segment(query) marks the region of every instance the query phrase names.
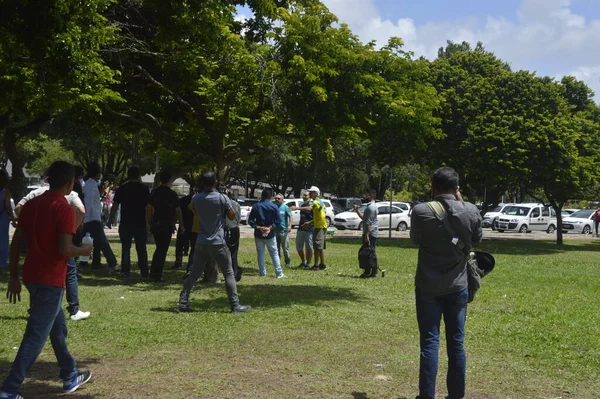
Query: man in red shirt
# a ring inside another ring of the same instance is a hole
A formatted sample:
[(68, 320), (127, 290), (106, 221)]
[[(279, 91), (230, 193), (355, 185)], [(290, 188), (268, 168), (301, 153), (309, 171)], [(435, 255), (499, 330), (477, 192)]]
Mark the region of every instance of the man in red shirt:
[(22, 208), (10, 248), (10, 277), (8, 286), (7, 297), (12, 304), (20, 300), (21, 285), (19, 277), (19, 250), (23, 242), (27, 241), (27, 253), (23, 267), (23, 281), (30, 294), (30, 313), (22, 342), (9, 374), (0, 390), (0, 398), (23, 399), (18, 393), (26, 374), (41, 352), (49, 335), (60, 369), (60, 377), (63, 382), (64, 393), (71, 393), (91, 379), (91, 371), (79, 372), (66, 344), (67, 328), (61, 305), (64, 292), (68, 257), (89, 256), (93, 249), (92, 245), (76, 247), (72, 244), (72, 238), (76, 231), (76, 218), (75, 211), (68, 203), (64, 196), (71, 192), (74, 184), (74, 167), (65, 161), (57, 161), (50, 166), (48, 173), (49, 190), (28, 202)]

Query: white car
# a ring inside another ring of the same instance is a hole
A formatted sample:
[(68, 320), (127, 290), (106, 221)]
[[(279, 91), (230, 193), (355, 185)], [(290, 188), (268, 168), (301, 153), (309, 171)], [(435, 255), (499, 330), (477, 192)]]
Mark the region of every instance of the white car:
[(251, 210), (253, 205), (259, 202), (259, 200), (258, 199), (248, 198), (241, 198), (241, 197), (237, 199), (237, 201), (240, 206), (241, 222), (243, 224), (247, 224), (247, 222), (248, 216)]
[[(330, 200), (321, 198), (321, 199), (325, 205), (326, 209), (326, 219), (328, 227), (332, 225), (335, 215), (333, 210), (333, 206)], [(304, 199), (300, 198), (294, 199), (284, 199), (285, 203), (291, 208), (292, 206), (299, 207), (304, 203)], [(292, 227), (298, 227), (300, 220), (300, 211), (296, 210), (292, 212)]]
[[(404, 231), (410, 228), (410, 218), (407, 212), (396, 206), (391, 206), (391, 214), (389, 203), (386, 203), (381, 202), (376, 204), (378, 208), (378, 226), (379, 230), (390, 229), (390, 215), (391, 217), (391, 228), (400, 231)], [(334, 226), (340, 230), (347, 229), (362, 229), (363, 222), (355, 211), (349, 211), (336, 214), (334, 221)], [(359, 208), (360, 212), (364, 212), (366, 208), (366, 204)]]
[(503, 215), (499, 216), (495, 225), (498, 232), (511, 231), (517, 231), (520, 233), (525, 233), (533, 231), (545, 231), (550, 234), (556, 230), (557, 222), (555, 212), (553, 208), (547, 207), (542, 204), (528, 203), (513, 204), (504, 209)]
[(563, 219), (562, 229), (563, 233), (579, 233), (588, 234), (592, 232), (593, 228), (594, 222), (592, 218), (595, 212), (592, 208), (587, 210), (580, 210), (571, 214), (570, 216)]
[(504, 211), (507, 207), (516, 204), (498, 204), (497, 206), (483, 215), (482, 227), (486, 228), (487, 227), (491, 227), (495, 231), (495, 224), (498, 218), (499, 217), (504, 214)]

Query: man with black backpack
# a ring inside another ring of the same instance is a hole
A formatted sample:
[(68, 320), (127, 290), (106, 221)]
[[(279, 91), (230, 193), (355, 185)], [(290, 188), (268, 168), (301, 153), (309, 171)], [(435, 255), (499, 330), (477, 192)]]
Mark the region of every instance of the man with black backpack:
[(183, 234), (185, 231), (181, 210), (179, 206), (179, 196), (169, 186), (171, 178), (171, 174), (168, 170), (164, 170), (159, 173), (160, 185), (151, 192), (148, 203), (148, 219), (150, 222), (150, 229), (152, 233), (156, 244), (156, 248), (153, 256), (149, 275), (150, 279), (156, 282), (164, 282), (162, 275), (168, 250), (175, 227), (175, 220), (179, 225), (178, 234)]
[[(466, 312), (469, 297), (467, 263), (471, 246), (482, 239), (481, 215), (475, 205), (463, 201), (459, 188), (459, 175), (453, 168), (443, 167), (436, 170), (432, 176), (432, 193), (435, 203), (420, 203), (412, 209), (410, 237), (419, 247), (417, 272), (415, 278), (416, 307), (420, 338), (419, 399), (434, 399), (438, 364), (439, 334), (442, 315), (444, 319), (448, 353), (447, 398), (458, 399), (465, 397), (466, 361), (464, 346)], [(438, 216), (438, 207), (442, 208), (443, 217)]]
[[(366, 278), (376, 277), (378, 268), (376, 249), (376, 244), (378, 237), (378, 209), (375, 202), (376, 194), (376, 190), (370, 189), (366, 195), (368, 202), (363, 212), (359, 211), (359, 207), (356, 203), (353, 208), (362, 220), (362, 232), (363, 245), (360, 250), (368, 255), (366, 257), (366, 262), (361, 261), (361, 266), (364, 270), (364, 273), (359, 277)], [(368, 247), (368, 252), (363, 249)], [(359, 253), (359, 260), (361, 257), (361, 253)]]

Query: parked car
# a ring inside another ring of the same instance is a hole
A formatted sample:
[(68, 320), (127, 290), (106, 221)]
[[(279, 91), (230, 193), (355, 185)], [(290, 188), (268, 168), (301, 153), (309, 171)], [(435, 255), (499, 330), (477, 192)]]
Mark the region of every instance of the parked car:
[[(379, 230), (389, 229), (390, 225), (390, 216), (391, 218), (391, 228), (400, 231), (404, 231), (410, 228), (410, 218), (407, 212), (396, 206), (389, 207), (389, 203), (380, 202), (376, 204), (378, 208), (378, 224)], [(340, 230), (347, 229), (362, 229), (363, 222), (355, 211), (347, 211), (336, 215), (334, 222), (334, 226)], [(363, 213), (367, 205), (365, 204), (358, 209)]]
[(590, 209), (586, 209), (584, 210), (579, 210), (573, 213), (569, 216), (563, 219), (562, 229), (563, 233), (580, 233), (587, 234), (592, 233), (593, 229), (594, 222), (592, 218), (596, 210)]
[(542, 204), (528, 203), (522, 204), (513, 204), (504, 209), (503, 215), (499, 216), (495, 224), (496, 228), (499, 232), (510, 231), (516, 231), (523, 233), (534, 231), (545, 231), (552, 234), (556, 229), (557, 223), (555, 210)]
[[(327, 227), (331, 226), (335, 217), (334, 207), (330, 200), (326, 199), (321, 199), (325, 205), (326, 209), (326, 215)], [(285, 199), (285, 203), (291, 208), (292, 206), (299, 207), (305, 202), (302, 198), (295, 198), (293, 199)], [(300, 211), (294, 210), (296, 211), (292, 211), (292, 227), (298, 227), (300, 220)]]
[(516, 205), (514, 204), (506, 204), (500, 203), (494, 208), (483, 215), (482, 227), (487, 228), (491, 227), (495, 231), (495, 222), (497, 221), (498, 217), (502, 215), (507, 207), (511, 205)]
[(241, 223), (246, 225), (248, 217), (253, 205), (259, 202), (259, 199), (252, 198), (238, 197), (237, 201), (240, 206), (241, 210), (240, 212), (241, 216)]
[(361, 206), (362, 204), (362, 200), (361, 198), (353, 197), (341, 197), (339, 198), (333, 198), (330, 200), (333, 205), (338, 205), (343, 211), (352, 210), (355, 204)]
[(412, 204), (405, 202), (392, 202), (392, 205), (395, 206), (399, 207), (401, 209), (405, 212), (408, 212), (410, 215), (411, 205)]

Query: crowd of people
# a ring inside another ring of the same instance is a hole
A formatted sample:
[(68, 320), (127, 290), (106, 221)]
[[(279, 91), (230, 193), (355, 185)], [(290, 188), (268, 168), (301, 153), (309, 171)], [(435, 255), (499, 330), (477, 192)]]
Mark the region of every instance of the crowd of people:
[[(172, 177), (168, 171), (159, 172), (160, 185), (151, 191), (141, 181), (138, 167), (129, 167), (126, 182), (115, 190), (109, 224), (113, 223), (119, 208), (121, 216), (118, 231), (122, 249), (122, 259), (119, 265), (104, 232), (102, 209), (104, 187), (99, 164), (93, 163), (87, 167), (87, 179), (83, 179), (83, 171), (65, 162), (52, 163), (45, 176), (47, 184), (22, 199), (13, 212), (7, 174), (0, 170), (0, 228), (11, 222), (16, 226), (9, 252), (7, 227), (6, 236), (0, 234), (0, 267), (9, 263), (10, 273), (7, 296), (11, 303), (20, 302), (21, 282), (19, 267), (22, 246), (27, 249), (21, 278), (30, 294), (30, 311), (24, 336), (9, 374), (0, 388), (0, 398), (23, 399), (18, 393), (25, 377), (49, 337), (58, 361), (64, 393), (73, 392), (91, 379), (91, 371), (79, 371), (67, 347), (67, 329), (61, 299), (66, 291), (70, 320), (86, 319), (91, 313), (79, 310), (76, 258), (81, 257), (79, 268), (87, 267), (85, 260), (91, 255), (91, 268), (101, 268), (101, 255), (105, 256), (108, 272), (120, 272), (123, 279), (131, 276), (131, 247), (135, 240), (140, 275), (156, 283), (162, 282), (167, 252), (176, 231), (177, 235), (174, 269), (184, 268), (184, 255), (187, 251), (186, 274), (176, 307), (179, 312), (191, 312), (190, 296), (195, 283), (203, 276), (204, 281), (215, 281), (219, 269), (224, 277), (226, 291), (232, 313), (246, 313), (252, 308), (241, 304), (236, 288), (242, 274), (237, 259), (240, 235), (240, 206), (218, 190), (218, 181), (214, 172), (203, 173), (199, 184), (181, 199), (169, 186)], [(471, 245), (481, 239), (481, 216), (475, 206), (462, 200), (458, 184), (458, 175), (452, 168), (439, 168), (432, 176), (432, 195), (443, 207), (449, 221), (441, 222), (427, 204), (416, 205), (412, 213), (411, 238), (419, 247), (415, 294), (420, 338), (419, 399), (434, 399), (437, 372), (440, 323), (444, 319), (448, 349), (448, 398), (464, 398), (466, 362), (463, 344), (468, 290), (466, 263)], [(326, 270), (325, 255), (327, 232), (325, 209), (318, 187), (312, 186), (307, 191), (300, 206), (289, 208), (281, 195), (265, 189), (260, 202), (254, 205), (248, 217), (248, 223), (254, 231), (259, 277), (267, 277), (264, 252), (268, 251), (278, 279), (287, 278), (279, 256), (283, 256), (285, 268), (290, 267), (290, 237), (293, 210), (299, 210), (300, 217), (296, 246), (301, 268), (317, 271)], [(354, 208), (363, 223), (362, 246), (370, 250), (370, 259), (361, 278), (376, 277), (378, 269), (376, 246), (378, 235), (376, 192), (372, 190), (366, 194), (368, 203), (363, 212)], [(156, 246), (150, 265), (146, 245), (149, 231), (153, 236)], [(454, 224), (457, 237), (451, 237), (444, 223)], [(82, 237), (87, 234), (94, 240), (88, 244)]]

